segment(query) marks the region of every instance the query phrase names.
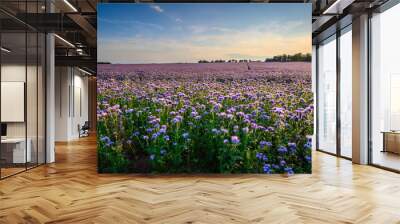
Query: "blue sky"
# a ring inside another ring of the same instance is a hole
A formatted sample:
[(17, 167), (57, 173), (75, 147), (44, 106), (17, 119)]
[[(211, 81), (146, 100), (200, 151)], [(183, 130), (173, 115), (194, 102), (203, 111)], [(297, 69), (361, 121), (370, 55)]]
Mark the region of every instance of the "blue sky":
[(311, 51), (311, 4), (261, 4), (257, 3), (219, 4), (201, 4), (98, 4), (98, 60), (116, 63), (157, 63), (196, 62), (201, 59), (211, 60), (216, 59), (263, 59), (278, 54), (307, 53)]

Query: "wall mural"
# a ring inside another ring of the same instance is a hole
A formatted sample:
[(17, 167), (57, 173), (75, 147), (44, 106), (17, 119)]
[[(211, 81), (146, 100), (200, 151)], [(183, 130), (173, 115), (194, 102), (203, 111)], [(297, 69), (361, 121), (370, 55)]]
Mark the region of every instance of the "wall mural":
[(311, 4), (98, 4), (98, 99), (97, 113), (98, 169), (100, 173), (263, 173), (267, 174), (282, 173), (290, 175), (296, 173), (311, 173), (311, 136), (313, 132), (313, 95), (311, 87)]

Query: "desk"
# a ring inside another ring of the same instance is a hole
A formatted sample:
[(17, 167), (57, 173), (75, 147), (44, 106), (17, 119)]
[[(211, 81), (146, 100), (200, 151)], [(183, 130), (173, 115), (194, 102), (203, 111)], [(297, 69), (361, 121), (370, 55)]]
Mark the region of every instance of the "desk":
[(386, 131), (381, 133), (383, 133), (383, 151), (381, 152), (391, 152), (393, 153), (400, 154), (400, 131)]
[(27, 149), (25, 152), (25, 138), (7, 138), (5, 139), (1, 139), (2, 151), (2, 159), (6, 159), (6, 163), (12, 163), (16, 164), (21, 163), (31, 162), (31, 143), (32, 145), (31, 139), (28, 138), (26, 141), (28, 143), (26, 149)]

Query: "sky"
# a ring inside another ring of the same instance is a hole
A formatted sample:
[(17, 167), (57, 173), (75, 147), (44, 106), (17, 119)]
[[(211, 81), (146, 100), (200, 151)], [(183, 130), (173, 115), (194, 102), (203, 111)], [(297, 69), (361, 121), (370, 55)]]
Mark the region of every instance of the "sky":
[(290, 3), (286, 4), (238, 3), (205, 4), (201, 3), (181, 4), (117, 4), (103, 3), (98, 5), (98, 61), (125, 64), (170, 63), (191, 63), (199, 60), (232, 59), (240, 59), (263, 60), (268, 57), (281, 54), (311, 53), (311, 4), (298, 4)]

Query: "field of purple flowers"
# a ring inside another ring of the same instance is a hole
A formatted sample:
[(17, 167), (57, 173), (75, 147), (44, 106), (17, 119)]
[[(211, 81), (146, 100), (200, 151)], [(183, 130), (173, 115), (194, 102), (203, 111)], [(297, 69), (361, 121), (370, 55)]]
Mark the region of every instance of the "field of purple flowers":
[(98, 65), (98, 96), (97, 115), (99, 172), (172, 173), (269, 173), (311, 173), (311, 136), (313, 132), (313, 95), (311, 91), (311, 64), (299, 62), (287, 63), (255, 63), (249, 63), (250, 71), (246, 63), (192, 64), (105, 65)]

